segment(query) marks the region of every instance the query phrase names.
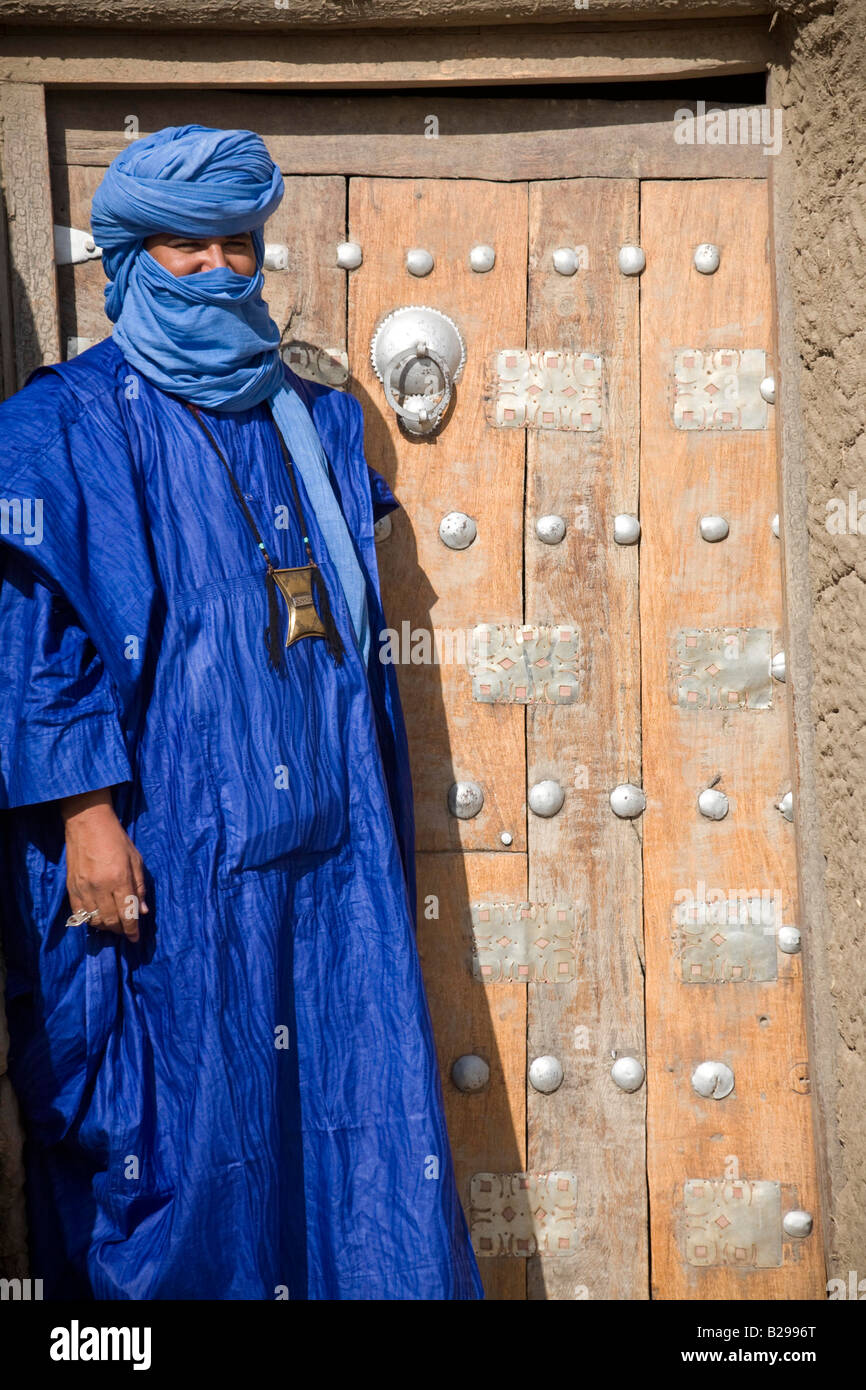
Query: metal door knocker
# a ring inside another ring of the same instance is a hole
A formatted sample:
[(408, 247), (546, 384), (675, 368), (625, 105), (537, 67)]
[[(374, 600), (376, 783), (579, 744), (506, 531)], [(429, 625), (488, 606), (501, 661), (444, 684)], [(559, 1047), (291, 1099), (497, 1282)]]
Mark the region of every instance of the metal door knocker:
[(441, 311), (425, 306), (407, 306), (391, 312), (379, 322), (371, 342), (371, 361), (377, 376), (382, 383), (387, 401), (409, 433), (416, 435), (430, 435), (442, 423), (452, 397), (454, 383), (458, 380), (466, 360), (465, 344), (457, 325)]

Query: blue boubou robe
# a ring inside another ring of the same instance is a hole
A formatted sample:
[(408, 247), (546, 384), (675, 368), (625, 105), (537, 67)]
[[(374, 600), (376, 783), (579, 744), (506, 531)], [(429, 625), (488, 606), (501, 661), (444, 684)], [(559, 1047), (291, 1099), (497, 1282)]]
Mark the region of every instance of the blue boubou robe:
[[(353, 396), (285, 375), (312, 413), (366, 578), (373, 642), (366, 671), (342, 594), (299, 474), (298, 490), (347, 654), (338, 669), (322, 640), (304, 639), (285, 650), (279, 674), (267, 663), (265, 566), (218, 458), (183, 405), (136, 375), (110, 337), (66, 364), (38, 370), (0, 409), (0, 494), (8, 504), (0, 531), (0, 808), (10, 1073), (24, 1114), (32, 1276), (44, 1279), (46, 1296), (109, 1299), (474, 1299), (483, 1295), (454, 1181), (436, 1055), (415, 942), (414, 835), (406, 737), (393, 667), (377, 660), (381, 612), (373, 522), (399, 504), (364, 458), (362, 409)], [(69, 927), (63, 826), (55, 798), (113, 785), (115, 810), (145, 861), (148, 906), (138, 943), (84, 927)], [(306, 557), (272, 417), (265, 403), (243, 412), (201, 412), (233, 467), (267, 547), (279, 565), (304, 565)]]

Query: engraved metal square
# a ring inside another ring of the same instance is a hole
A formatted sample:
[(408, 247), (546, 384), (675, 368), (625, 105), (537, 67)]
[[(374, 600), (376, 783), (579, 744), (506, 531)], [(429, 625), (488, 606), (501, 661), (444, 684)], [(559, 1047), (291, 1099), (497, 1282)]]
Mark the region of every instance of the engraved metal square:
[(347, 383), (349, 374), (347, 353), (338, 347), (322, 347), (293, 339), (281, 349), (282, 360), (290, 366), (295, 373), (305, 379), (332, 386), (339, 386)]
[(743, 1268), (773, 1268), (782, 1265), (782, 1234), (781, 1185), (777, 1181), (693, 1179), (684, 1183), (685, 1257), (688, 1264), (701, 1267), (733, 1266)]
[(707, 349), (686, 348), (675, 352), (673, 364), (673, 417), (675, 428), (682, 430), (763, 430), (767, 429), (768, 407), (760, 392), (760, 385), (766, 374), (766, 352), (756, 349)]
[(535, 983), (560, 984), (574, 980), (576, 972), (576, 910), (573, 903), (548, 903), (479, 901), (471, 904), (473, 943), (473, 977), (485, 984), (508, 983)]
[(501, 428), (524, 428), (587, 432), (601, 429), (602, 387), (602, 357), (596, 352), (556, 349), (531, 352), (520, 348), (500, 350), (488, 359), (485, 398), (488, 422)]
[(94, 346), (97, 340), (79, 336), (75, 336), (66, 338), (66, 361), (70, 360), (86, 351), (93, 346)]
[(708, 984), (771, 981), (777, 979), (778, 973), (776, 910), (773, 901), (756, 895), (727, 898), (719, 902), (702, 900), (676, 904), (672, 918), (676, 925), (675, 942), (680, 961), (682, 980), (686, 983), (704, 983)]
[(772, 635), (769, 630), (758, 628), (725, 627), (708, 629), (686, 629), (676, 633), (673, 666), (674, 699), (683, 710), (765, 709), (771, 707), (773, 696), (771, 667), (772, 653)]
[(573, 1172), (555, 1171), (550, 1173), (510, 1174), (478, 1173), (472, 1176), (470, 1184), (470, 1230), (474, 1250), (479, 1257), (512, 1256), (527, 1258), (534, 1255), (561, 1256), (575, 1253), (578, 1247), (577, 1214), (577, 1178)]
[(481, 623), (471, 631), (467, 664), (471, 676), (473, 699), (487, 703), (524, 703), (575, 704), (581, 699), (581, 680), (579, 631), (573, 624), (544, 624), (530, 625)]

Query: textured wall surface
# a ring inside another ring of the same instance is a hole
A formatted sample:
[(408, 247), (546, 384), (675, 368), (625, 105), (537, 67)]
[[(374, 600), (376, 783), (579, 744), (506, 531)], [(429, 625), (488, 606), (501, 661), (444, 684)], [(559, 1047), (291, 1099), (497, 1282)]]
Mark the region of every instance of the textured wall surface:
[(800, 774), (798, 808), (803, 896), (808, 907), (804, 956), (809, 985), (811, 1062), (829, 1201), (827, 1240), (829, 1276), (847, 1280), (850, 1269), (866, 1279), (866, 884), (866, 450), (866, 165), (863, 134), (866, 108), (866, 6), (859, 0), (807, 4), (789, 0), (779, 25), (780, 63), (771, 76), (769, 101), (784, 110), (785, 150), (775, 170), (775, 214), (781, 288), (779, 318), (788, 353), (782, 352), (784, 512), (790, 651), (798, 731), (796, 754)]

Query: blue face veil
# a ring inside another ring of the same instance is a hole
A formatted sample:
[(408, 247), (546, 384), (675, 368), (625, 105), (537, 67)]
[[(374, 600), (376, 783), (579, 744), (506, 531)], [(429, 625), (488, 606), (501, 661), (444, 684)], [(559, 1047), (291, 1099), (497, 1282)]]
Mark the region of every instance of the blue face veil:
[[(91, 226), (109, 281), (105, 291), (105, 311), (115, 326), (112, 335), (129, 362), (147, 381), (185, 401), (212, 411), (241, 411), (267, 400), (276, 424), (302, 476), (346, 595), (358, 644), (366, 663), (371, 646), (365, 584), (354, 546), (332, 488), (321, 442), (307, 409), (287, 383), (279, 351), (280, 334), (263, 299), (264, 224), (283, 198), (284, 180), (259, 136), (250, 131), (215, 129), (192, 125), (165, 128), (131, 143), (110, 165), (92, 200)], [(224, 236), (247, 231), (253, 236), (257, 270), (252, 277), (222, 268), (176, 277), (144, 249), (145, 238), (167, 232), (195, 237)]]

